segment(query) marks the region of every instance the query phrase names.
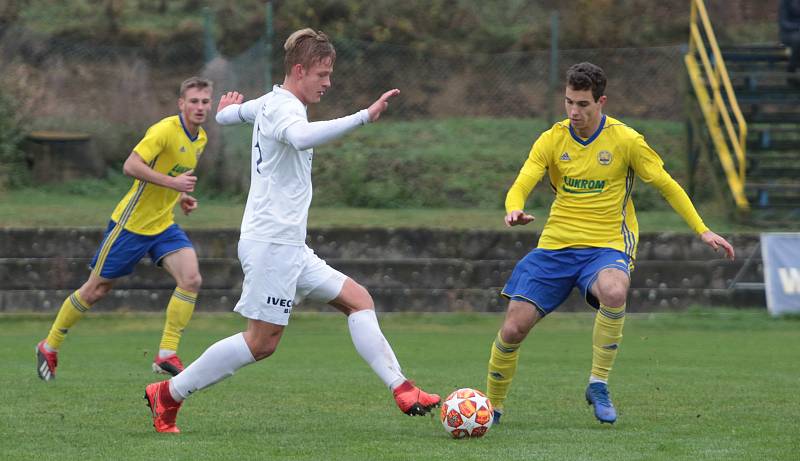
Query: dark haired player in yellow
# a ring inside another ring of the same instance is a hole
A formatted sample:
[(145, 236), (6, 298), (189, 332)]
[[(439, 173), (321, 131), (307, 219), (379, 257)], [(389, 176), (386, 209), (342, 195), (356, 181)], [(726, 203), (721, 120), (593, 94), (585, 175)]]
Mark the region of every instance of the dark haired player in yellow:
[(37, 344), (37, 371), (40, 378), (46, 381), (54, 379), (57, 363), (57, 353), (69, 329), (97, 302), (107, 295), (117, 279), (133, 272), (135, 265), (147, 254), (156, 265), (164, 267), (175, 280), (177, 285), (167, 305), (166, 320), (159, 352), (155, 357), (152, 367), (155, 372), (176, 375), (184, 368), (177, 354), (178, 344), (183, 330), (191, 319), (201, 282), (197, 257), (192, 244), (184, 232), (174, 221), (173, 207), (178, 202), (186, 215), (197, 208), (197, 199), (187, 194), (193, 191), (197, 179), (192, 173), (208, 139), (202, 126), (211, 108), (212, 82), (194, 76), (182, 83), (178, 100), (179, 114), (165, 118), (149, 128), (144, 137), (135, 147), (122, 167), (125, 174), (135, 179), (131, 188), (113, 212), (103, 240), (90, 265), (92, 270), (87, 281), (64, 301), (47, 337)]
[(567, 73), (565, 104), (567, 118), (543, 133), (534, 144), (517, 178), (506, 195), (506, 226), (525, 225), (535, 218), (523, 211), (526, 199), (537, 182), (547, 173), (556, 196), (537, 247), (518, 263), (502, 292), (510, 301), (504, 322), (492, 345), (488, 371), (487, 393), (496, 408), (495, 417), (497, 422), (503, 413), (505, 400), (517, 366), (520, 345), (534, 325), (563, 302), (574, 287), (578, 287), (588, 304), (597, 309), (593, 332), (592, 368), (585, 396), (588, 403), (594, 406), (595, 417), (601, 422), (615, 423), (617, 415), (608, 393), (607, 380), (621, 342), (630, 272), (635, 257), (638, 240), (638, 226), (631, 197), (635, 177), (657, 188), (672, 207), (704, 242), (716, 250), (722, 248), (728, 258), (733, 259), (735, 251), (726, 240), (708, 229), (680, 185), (664, 170), (662, 160), (647, 144), (641, 135), (621, 122), (604, 114), (606, 78), (602, 68), (586, 62), (571, 66)]

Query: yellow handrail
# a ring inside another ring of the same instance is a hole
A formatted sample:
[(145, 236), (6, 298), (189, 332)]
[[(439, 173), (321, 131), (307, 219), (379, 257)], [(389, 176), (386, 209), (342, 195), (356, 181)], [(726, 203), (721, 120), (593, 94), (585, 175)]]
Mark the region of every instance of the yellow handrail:
[[(745, 177), (747, 124), (741, 111), (728, 74), (727, 69), (704, 4), (703, 0), (692, 0), (689, 47), (685, 60), (689, 75), (709, 131), (727, 178), (728, 183), (738, 208), (746, 210), (750, 207), (744, 192)], [(701, 23), (708, 43), (704, 42), (698, 22), (698, 18)], [(723, 98), (720, 86), (724, 89), (728, 102)], [(705, 81), (711, 86), (711, 95), (707, 90)], [(702, 66), (698, 64), (695, 55), (699, 55)], [(731, 111), (736, 121), (736, 128), (731, 118)], [(731, 156), (729, 144), (733, 151), (735, 158)], [(713, 63), (708, 54), (709, 49), (713, 58)], [(724, 129), (720, 124), (720, 118)]]

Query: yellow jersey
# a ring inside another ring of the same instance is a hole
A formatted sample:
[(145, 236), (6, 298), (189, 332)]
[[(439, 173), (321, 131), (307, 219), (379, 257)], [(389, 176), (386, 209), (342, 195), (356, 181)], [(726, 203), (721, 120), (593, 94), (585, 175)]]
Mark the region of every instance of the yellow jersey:
[(568, 119), (557, 123), (539, 137), (532, 147), (528, 157), (506, 197), (506, 211), (523, 210), (526, 199), (535, 185), (547, 171), (551, 186), (556, 196), (538, 244), (539, 249), (557, 249), (572, 247), (597, 247), (618, 249), (635, 259), (638, 240), (638, 224), (631, 195), (636, 177), (658, 189), (670, 204), (683, 218), (695, 232), (702, 233), (708, 230), (683, 189), (665, 170), (661, 158), (645, 141), (642, 135), (616, 119), (603, 115), (597, 131), (588, 139), (582, 139), (573, 130)]
[[(181, 115), (175, 115), (163, 119), (149, 128), (144, 137), (133, 149), (153, 170), (171, 176), (176, 176), (196, 167), (198, 158), (202, 153), (207, 141), (206, 132), (200, 127), (197, 136), (192, 137), (185, 127)], [(154, 235), (160, 233), (174, 223), (173, 209), (180, 196), (178, 191), (136, 179), (131, 188), (117, 206), (111, 216), (112, 220), (122, 225), (125, 230), (142, 235)]]

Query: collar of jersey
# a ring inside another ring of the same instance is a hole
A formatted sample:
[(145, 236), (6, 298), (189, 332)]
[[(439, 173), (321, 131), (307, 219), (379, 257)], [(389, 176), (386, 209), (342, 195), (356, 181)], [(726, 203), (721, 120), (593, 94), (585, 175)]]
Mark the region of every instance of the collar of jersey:
[(573, 139), (580, 144), (584, 146), (588, 145), (598, 137), (602, 130), (605, 124), (606, 119), (606, 115), (604, 114), (598, 127), (596, 131), (587, 139), (585, 141), (578, 136), (573, 129), (573, 128), (570, 122), (569, 127), (569, 131)]
[[(290, 91), (284, 88), (280, 85), (276, 83), (273, 87), (273, 92), (283, 93), (284, 94), (299, 101), (300, 101), (299, 98)], [(304, 104), (303, 105), (304, 107), (308, 107)]]
[(198, 133), (197, 135), (193, 137), (187, 129), (184, 123), (181, 112), (180, 114), (179, 112), (178, 116), (182, 127), (184, 132), (189, 139), (193, 142), (197, 140), (199, 136), (200, 132), (200, 128), (198, 126)]

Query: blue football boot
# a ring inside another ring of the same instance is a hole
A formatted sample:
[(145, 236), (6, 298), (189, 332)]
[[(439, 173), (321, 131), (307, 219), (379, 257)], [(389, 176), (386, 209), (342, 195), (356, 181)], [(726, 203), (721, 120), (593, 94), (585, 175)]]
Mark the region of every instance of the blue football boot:
[(493, 424), (499, 424), (500, 422), (500, 418), (501, 418), (503, 414), (503, 410), (500, 410), (494, 407), (493, 412)]
[(589, 385), (586, 390), (585, 396), (588, 404), (594, 406), (594, 413), (596, 418), (602, 423), (608, 423), (613, 424), (617, 418), (617, 414), (614, 406), (609, 397), (607, 384), (599, 382), (589, 383)]

